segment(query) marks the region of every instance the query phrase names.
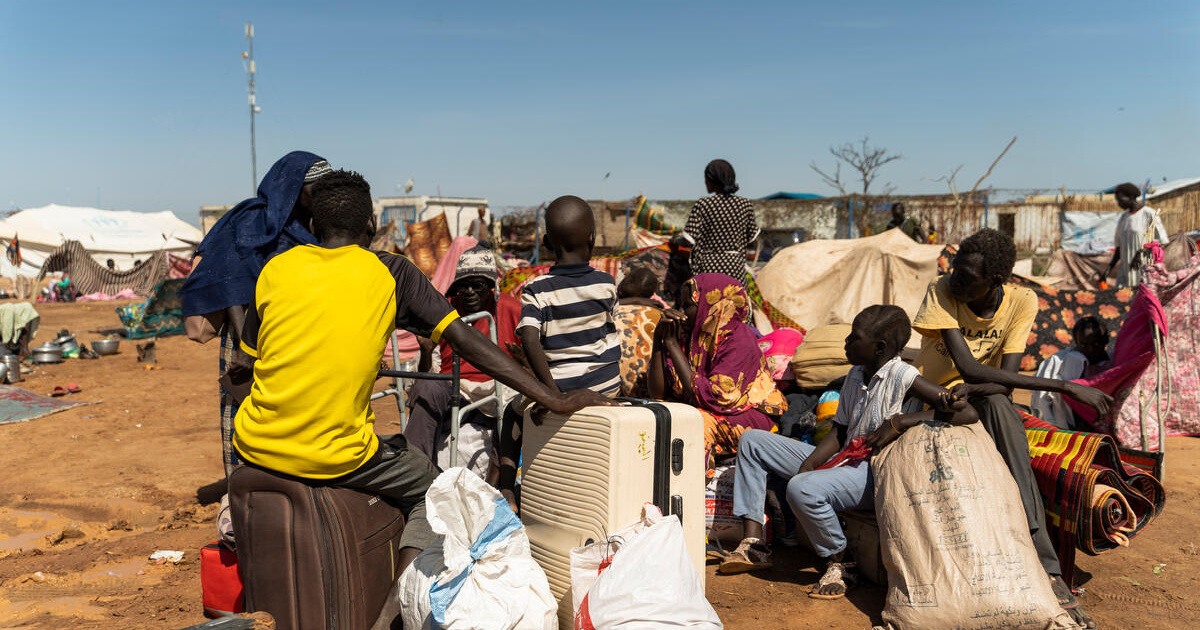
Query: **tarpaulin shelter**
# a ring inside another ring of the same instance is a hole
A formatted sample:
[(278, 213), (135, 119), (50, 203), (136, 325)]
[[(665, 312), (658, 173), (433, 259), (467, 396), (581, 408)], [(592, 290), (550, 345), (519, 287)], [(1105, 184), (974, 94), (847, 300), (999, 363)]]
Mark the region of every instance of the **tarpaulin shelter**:
[(897, 228), (874, 236), (856, 239), (814, 240), (790, 246), (779, 251), (758, 274), (757, 279), (763, 298), (806, 329), (834, 323), (851, 323), (855, 315), (865, 307), (875, 304), (893, 304), (902, 307), (910, 316), (915, 315), (930, 283), (938, 274), (938, 258), (943, 246), (918, 244)]
[(162, 251), (188, 258), (202, 236), (198, 228), (185, 222), (169, 211), (151, 213), (105, 210), (86, 207), (52, 205), (19, 211), (0, 221), (0, 243), (6, 246), (16, 237), (20, 241), (21, 263), (15, 266), (7, 260), (0, 261), (0, 275), (36, 277), (48, 256), (68, 241), (78, 241), (98, 264), (103, 265), (111, 258), (121, 270), (131, 268), (135, 260), (145, 260), (155, 253)]

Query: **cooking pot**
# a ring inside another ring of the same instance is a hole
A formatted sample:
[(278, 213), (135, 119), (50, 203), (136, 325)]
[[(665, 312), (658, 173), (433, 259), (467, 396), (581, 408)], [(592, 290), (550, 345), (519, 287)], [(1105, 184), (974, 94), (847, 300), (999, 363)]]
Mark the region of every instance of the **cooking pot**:
[(33, 349), (31, 358), (34, 363), (45, 364), (60, 363), (63, 359), (63, 351), (61, 346), (53, 343), (46, 343)]
[(14, 355), (3, 356), (3, 362), (7, 368), (6, 381), (11, 384), (23, 381), (21, 373), (21, 361), (19, 357)]
[(64, 355), (80, 349), (76, 339), (72, 334), (58, 337), (53, 343), (58, 346)]

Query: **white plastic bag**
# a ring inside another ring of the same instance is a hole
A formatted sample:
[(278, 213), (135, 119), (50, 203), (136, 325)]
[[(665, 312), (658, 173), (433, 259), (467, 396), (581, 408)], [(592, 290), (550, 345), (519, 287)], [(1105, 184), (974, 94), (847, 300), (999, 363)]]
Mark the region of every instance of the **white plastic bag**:
[(526, 531), (503, 497), (476, 475), (464, 468), (458, 467), (443, 472), (432, 484), (426, 495), (427, 516), (432, 530), (441, 536), (440, 540), (424, 550), (400, 577), (398, 589), (404, 627), (410, 630), (557, 630), (557, 607), (543, 570), (532, 558)]
[(648, 630), (674, 628), (694, 628), (706, 630), (722, 630), (723, 625), (706, 599), (700, 578), (690, 560), (679, 520), (674, 514), (665, 518), (654, 504), (645, 504), (641, 521), (610, 536), (607, 540), (571, 550), (572, 597), (576, 604), (574, 630)]

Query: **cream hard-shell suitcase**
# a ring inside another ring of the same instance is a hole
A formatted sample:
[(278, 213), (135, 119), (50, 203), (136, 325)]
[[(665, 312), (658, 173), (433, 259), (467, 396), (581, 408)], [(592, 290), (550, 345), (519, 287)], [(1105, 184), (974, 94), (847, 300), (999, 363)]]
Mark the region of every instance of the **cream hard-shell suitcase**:
[(705, 557), (705, 464), (703, 420), (696, 408), (681, 404), (638, 400), (621, 407), (589, 407), (565, 419), (551, 415), (538, 427), (527, 416), (524, 421), (523, 456), (520, 513), (528, 533), (533, 557), (547, 574), (552, 593), (559, 603), (560, 627), (570, 628), (573, 624), (569, 550), (607, 538), (608, 534), (639, 521), (644, 503), (655, 503), (664, 514), (676, 514), (681, 521), (689, 554), (703, 582)]

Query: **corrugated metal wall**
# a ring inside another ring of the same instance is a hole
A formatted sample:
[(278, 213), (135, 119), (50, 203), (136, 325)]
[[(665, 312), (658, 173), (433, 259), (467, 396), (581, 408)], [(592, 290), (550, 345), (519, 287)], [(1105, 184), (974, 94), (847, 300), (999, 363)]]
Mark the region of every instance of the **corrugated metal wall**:
[(1200, 184), (1172, 192), (1156, 198), (1149, 200), (1148, 205), (1159, 210), (1162, 214), (1164, 224), (1169, 234), (1174, 234), (1180, 231), (1187, 231), (1200, 230)]

